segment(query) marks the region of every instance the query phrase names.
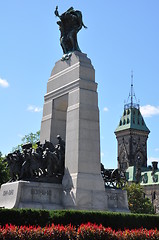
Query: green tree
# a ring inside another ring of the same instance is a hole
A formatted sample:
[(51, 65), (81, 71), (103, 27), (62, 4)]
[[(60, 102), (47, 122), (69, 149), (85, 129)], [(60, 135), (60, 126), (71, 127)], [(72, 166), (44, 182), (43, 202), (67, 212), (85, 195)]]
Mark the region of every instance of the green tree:
[(5, 162), (3, 162), (3, 161), (5, 157), (2, 157), (2, 153), (0, 151), (0, 185), (7, 182), (8, 180), (9, 182), (9, 171), (7, 167), (7, 163)]
[(145, 197), (147, 198), (144, 197), (144, 192), (140, 184), (133, 183), (130, 185), (127, 184), (125, 188), (127, 190), (128, 200), (129, 210), (133, 213), (137, 213), (152, 214), (154, 213), (154, 209), (152, 204), (149, 198)]
[(23, 149), (22, 148), (22, 145), (28, 143), (32, 143), (32, 147), (35, 148), (37, 147), (36, 142), (38, 142), (40, 139), (40, 130), (35, 133), (32, 133), (32, 132), (26, 135), (21, 139), (22, 143), (18, 145), (19, 146), (13, 148), (12, 151), (19, 150)]
[(37, 144), (35, 143), (40, 140), (40, 130), (35, 133), (33, 133), (31, 132), (30, 134), (26, 135), (22, 138), (22, 143), (24, 144), (29, 142), (33, 144)]

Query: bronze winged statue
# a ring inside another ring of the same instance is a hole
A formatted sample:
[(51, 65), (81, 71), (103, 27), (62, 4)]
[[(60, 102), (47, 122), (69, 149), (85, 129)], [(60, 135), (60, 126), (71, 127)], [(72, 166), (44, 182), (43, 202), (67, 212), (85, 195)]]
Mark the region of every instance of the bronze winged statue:
[(60, 43), (64, 53), (63, 60), (69, 59), (69, 56), (70, 58), (72, 52), (77, 51), (81, 51), (78, 44), (77, 38), (77, 34), (81, 29), (82, 27), (87, 28), (84, 24), (82, 18), (82, 14), (80, 11), (76, 10), (72, 7), (67, 10), (67, 11), (60, 15), (58, 11), (58, 6), (56, 6), (55, 12), (54, 12), (57, 17), (59, 17), (60, 21), (56, 21), (59, 26), (60, 32), (61, 34), (60, 39)]

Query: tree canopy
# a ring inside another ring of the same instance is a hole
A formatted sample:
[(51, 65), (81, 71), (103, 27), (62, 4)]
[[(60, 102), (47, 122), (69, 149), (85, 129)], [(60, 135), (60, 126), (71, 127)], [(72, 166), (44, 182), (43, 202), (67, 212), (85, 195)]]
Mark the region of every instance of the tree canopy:
[(137, 213), (152, 214), (154, 213), (154, 209), (152, 204), (149, 198), (145, 197), (147, 198), (144, 197), (144, 192), (140, 184), (133, 183), (130, 185), (127, 184), (125, 188), (127, 191), (128, 198), (128, 202), (129, 208), (132, 213)]
[(21, 150), (22, 145), (26, 143), (32, 143), (33, 148), (36, 148), (36, 144), (40, 139), (40, 130), (35, 133), (32, 133), (32, 132), (24, 136), (21, 140), (22, 141), (21, 144), (20, 144), (16, 147), (13, 148), (12, 151), (19, 150)]
[(4, 159), (4, 157), (2, 157), (2, 153), (0, 151), (0, 185), (8, 181), (9, 179), (9, 172), (7, 168), (7, 163), (3, 161)]

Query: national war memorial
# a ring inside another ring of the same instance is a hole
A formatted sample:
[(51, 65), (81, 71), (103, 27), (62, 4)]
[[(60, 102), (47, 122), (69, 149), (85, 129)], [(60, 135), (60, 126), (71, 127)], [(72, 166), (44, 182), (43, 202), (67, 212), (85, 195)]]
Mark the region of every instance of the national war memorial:
[(113, 187), (106, 187), (101, 173), (100, 150), (100, 136), (99, 115), (97, 85), (95, 78), (95, 70), (89, 58), (80, 50), (77, 39), (77, 33), (85, 26), (82, 19), (82, 13), (72, 7), (60, 15), (56, 6), (55, 14), (59, 19), (57, 23), (60, 31), (60, 43), (63, 51), (63, 55), (61, 59), (55, 63), (47, 84), (47, 91), (44, 97), (43, 115), (41, 123), (40, 140), (37, 144), (37, 148), (33, 149), (30, 143), (24, 145), (22, 151), (18, 151), (8, 154), (6, 160), (10, 169), (11, 181), (2, 185), (0, 192), (0, 207), (9, 208), (25, 208), (48, 209), (73, 209), (102, 210), (128, 212), (127, 194), (126, 191)]

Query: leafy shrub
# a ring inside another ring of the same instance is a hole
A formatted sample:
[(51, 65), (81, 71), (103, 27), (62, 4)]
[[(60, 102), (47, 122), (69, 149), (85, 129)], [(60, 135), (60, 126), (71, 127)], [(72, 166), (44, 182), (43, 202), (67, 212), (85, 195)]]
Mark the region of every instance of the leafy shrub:
[(83, 240), (87, 239), (88, 240), (107, 239), (112, 239), (112, 237), (115, 237), (115, 231), (114, 231), (110, 228), (106, 228), (104, 227), (100, 224), (99, 226), (95, 224), (87, 223), (89, 224), (83, 224), (80, 226), (79, 227), (77, 231), (77, 239), (79, 240)]
[(139, 213), (150, 214), (154, 214), (154, 209), (152, 204), (149, 198), (145, 197), (144, 196), (144, 192), (142, 186), (139, 184), (133, 183), (129, 185), (127, 184), (125, 187), (125, 188), (127, 191), (128, 198), (128, 202), (129, 208), (132, 213)]
[(75, 228), (70, 225), (65, 227), (61, 225), (58, 225), (56, 226), (53, 224), (50, 226), (43, 228), (39, 227), (41, 226), (34, 227), (36, 226), (32, 226), (26, 227), (28, 226), (22, 226), (18, 227), (13, 225), (8, 225), (8, 224), (4, 227), (0, 228), (0, 239), (10, 240), (17, 239), (21, 239), (26, 240), (30, 239), (34, 240), (35, 239), (46, 240), (50, 239), (55, 240), (66, 240), (75, 239), (76, 235), (76, 233)]
[(76, 228), (71, 225), (64, 226), (62, 225), (57, 225), (51, 224), (53, 225), (43, 227), (37, 226), (22, 226), (8, 225), (8, 224), (4, 227), (0, 227), (0, 239), (7, 240), (21, 240), (29, 240), (29, 239), (33, 240), (37, 239), (44, 240), (85, 240), (110, 240), (108, 239), (115, 240), (155, 240), (159, 239), (159, 231), (155, 229), (156, 230), (149, 230), (142, 228), (137, 230), (137, 229), (132, 230), (126, 229), (123, 231), (119, 230), (117, 231), (113, 230), (110, 228), (106, 228), (100, 224), (100, 225), (88, 223), (87, 224), (83, 224)]

